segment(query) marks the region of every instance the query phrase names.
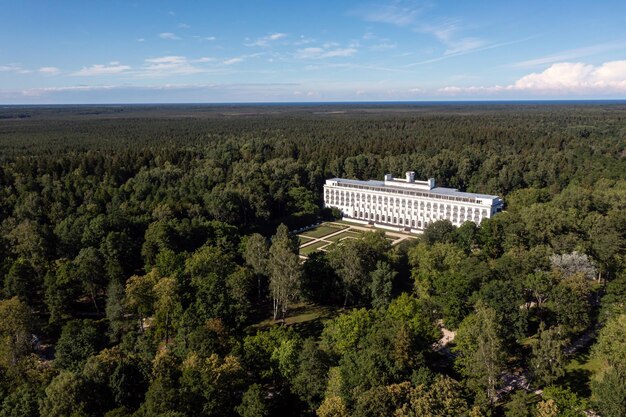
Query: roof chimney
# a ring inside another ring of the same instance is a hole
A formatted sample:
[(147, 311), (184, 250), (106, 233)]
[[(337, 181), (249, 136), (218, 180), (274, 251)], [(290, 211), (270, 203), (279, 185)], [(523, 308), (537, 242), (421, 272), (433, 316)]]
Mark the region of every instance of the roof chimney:
[(413, 183), (415, 180), (415, 172), (411, 171), (407, 171), (406, 174), (406, 182), (409, 183)]

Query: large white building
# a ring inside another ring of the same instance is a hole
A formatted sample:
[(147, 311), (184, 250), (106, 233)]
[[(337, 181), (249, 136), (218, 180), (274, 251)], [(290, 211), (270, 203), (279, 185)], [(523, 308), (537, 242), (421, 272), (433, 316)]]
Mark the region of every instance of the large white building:
[(328, 179), (324, 186), (324, 207), (339, 209), (347, 220), (352, 219), (385, 227), (390, 227), (418, 232), (426, 227), (432, 222), (443, 219), (449, 220), (453, 225), (458, 226), (469, 220), (479, 225), (484, 218), (489, 218), (502, 210), (503, 202), (498, 196), (461, 192), (456, 189), (436, 187), (434, 178), (423, 181), (415, 181), (415, 172), (407, 172), (405, 179), (393, 178), (391, 174), (386, 174), (383, 181), (366, 181), (336, 178)]

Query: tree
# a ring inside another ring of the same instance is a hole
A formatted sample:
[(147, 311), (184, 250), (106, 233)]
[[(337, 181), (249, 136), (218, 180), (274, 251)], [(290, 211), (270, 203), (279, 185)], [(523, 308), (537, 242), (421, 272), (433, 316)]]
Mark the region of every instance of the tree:
[(107, 287), (107, 296), (105, 310), (106, 315), (109, 325), (109, 335), (112, 341), (119, 341), (123, 334), (127, 329), (128, 323), (125, 317), (126, 312), (125, 307), (125, 301), (124, 286), (117, 280), (112, 280)]
[(616, 368), (622, 371), (626, 372), (626, 313), (618, 316), (610, 318), (599, 332), (597, 341), (593, 348), (593, 355), (611, 367)]
[(80, 282), (77, 277), (75, 265), (67, 259), (60, 259), (55, 261), (52, 268), (48, 272), (45, 277), (45, 300), (46, 306), (50, 314), (49, 323), (56, 326), (61, 324), (70, 317), (71, 306), (80, 292)]
[(297, 240), (290, 236), (287, 227), (281, 223), (272, 239), (269, 264), (270, 272), (270, 291), (273, 301), (273, 319), (276, 320), (280, 312), (282, 320), (285, 319), (290, 303), (299, 297), (300, 293), (300, 280), (302, 271), (298, 253), (298, 244)]
[(403, 404), (401, 408), (396, 411), (395, 416), (400, 417), (429, 417), (458, 416), (467, 415), (469, 408), (467, 401), (463, 397), (461, 384), (450, 377), (439, 375), (436, 378), (432, 386), (428, 389), (423, 385), (413, 386), (408, 394), (408, 401)]
[(232, 318), (236, 326), (241, 326), (246, 322), (252, 309), (252, 302), (254, 287), (254, 275), (249, 269), (240, 266), (227, 277), (227, 286), (233, 314), (232, 313)]
[(258, 233), (254, 233), (245, 240), (244, 260), (250, 266), (257, 277), (257, 289), (258, 299), (261, 300), (261, 277), (267, 275), (268, 273), (269, 245), (268, 247), (267, 239)]
[(225, 322), (230, 323), (234, 322), (233, 305), (228, 286), (228, 276), (236, 270), (236, 265), (229, 253), (217, 246), (204, 245), (193, 253), (185, 262), (185, 274), (189, 277), (192, 287), (195, 291), (192, 307), (201, 322), (213, 318), (219, 318)]
[(626, 375), (622, 369), (616, 368), (610, 368), (601, 374), (601, 379), (597, 381), (592, 381), (592, 392), (594, 400), (594, 408), (604, 417), (622, 417), (626, 416)]
[(155, 322), (157, 329), (164, 333), (165, 341), (166, 346), (169, 343), (171, 328), (176, 325), (182, 313), (182, 307), (178, 293), (178, 286), (176, 280), (172, 278), (165, 277), (158, 280), (154, 287), (155, 301)]
[(579, 275), (575, 275), (567, 278), (554, 287), (551, 293), (551, 299), (547, 306), (554, 315), (558, 323), (564, 326), (567, 330), (575, 333), (580, 332), (587, 328), (590, 322), (590, 311), (591, 309), (589, 300), (590, 292), (589, 283)]
[(262, 417), (267, 416), (269, 412), (264, 400), (264, 396), (259, 384), (251, 384), (243, 396), (241, 404), (234, 408), (241, 417)]
[(4, 291), (8, 299), (9, 298), (15, 296), (19, 297), (22, 300), (31, 303), (37, 302), (36, 297), (37, 292), (41, 287), (41, 283), (37, 273), (30, 263), (30, 262), (22, 258), (20, 258), (13, 262), (4, 279)]
[(452, 243), (455, 238), (455, 233), (456, 229), (449, 220), (439, 220), (429, 224), (424, 230), (422, 237), (423, 241), (430, 245), (437, 243)]
[(597, 269), (593, 264), (590, 258), (585, 254), (574, 251), (573, 253), (559, 255), (555, 254), (550, 257), (550, 261), (553, 268), (557, 270), (565, 277), (570, 277), (576, 274), (580, 274), (590, 280), (596, 278), (597, 274)]
[(472, 251), (476, 243), (478, 231), (478, 227), (475, 223), (470, 221), (466, 221), (460, 226), (455, 230), (455, 238), (456, 244), (468, 254)]
[(97, 249), (92, 247), (82, 248), (74, 262), (76, 265), (76, 273), (78, 278), (82, 284), (84, 289), (89, 293), (95, 308), (98, 313), (99, 311), (99, 307), (97, 301), (97, 296), (98, 292), (106, 283), (106, 270), (102, 258)]
[(525, 280), (525, 286), (528, 292), (539, 309), (543, 308), (549, 297), (553, 288), (556, 284), (556, 281), (553, 275), (543, 271), (535, 271), (534, 273), (528, 274)]
[(20, 359), (26, 355), (31, 350), (32, 332), (32, 316), (29, 307), (22, 301), (15, 297), (10, 299), (0, 301), (0, 360), (2, 365), (9, 369), (14, 368)]
[(500, 375), (504, 365), (504, 358), (500, 327), (498, 323), (495, 311), (480, 301), (475, 305), (475, 312), (462, 321), (455, 339), (456, 345), (452, 350), (458, 354), (455, 365), (461, 374), (467, 377), (468, 386), (476, 392), (484, 394), (492, 405), (497, 399), (496, 390), (500, 383)]
[[(557, 386), (548, 386), (543, 391), (542, 397), (546, 406), (546, 415), (549, 415), (556, 408), (559, 417), (584, 417), (586, 414), (587, 404), (585, 400), (579, 397), (568, 389)], [(540, 408), (541, 403), (539, 403), (537, 408)]]
[(135, 315), (138, 321), (140, 331), (144, 332), (144, 320), (153, 312), (155, 299), (154, 287), (159, 278), (156, 269), (152, 269), (148, 274), (142, 276), (134, 275), (127, 280), (125, 290), (125, 295), (126, 305), (129, 311)]
[(330, 261), (337, 274), (340, 278), (344, 293), (343, 307), (346, 308), (350, 295), (356, 293), (360, 289), (367, 286), (367, 271), (362, 260), (362, 254), (360, 250), (359, 245), (356, 240), (351, 239), (347, 239), (336, 244), (334, 248), (330, 251)]
[(3, 402), (0, 405), (0, 417), (26, 417), (37, 416), (39, 415), (38, 402), (41, 396), (39, 390), (35, 387), (28, 384), (24, 384), (19, 387), (9, 395), (5, 397)]
[(377, 261), (376, 268), (371, 274), (371, 285), (370, 283), (371, 292), (372, 306), (375, 308), (384, 308), (390, 303), (394, 280), (397, 274), (386, 261)]
[(310, 338), (305, 340), (300, 351), (298, 361), (298, 370), (291, 382), (292, 389), (300, 398), (308, 404), (310, 409), (317, 409), (321, 403), (326, 385), (326, 379), (330, 365), (330, 361), (326, 353), (318, 348), (314, 339)]
[(507, 280), (493, 280), (481, 286), (479, 296), (487, 305), (495, 310), (499, 320), (502, 325), (503, 337), (507, 347), (507, 351), (512, 352), (516, 346), (520, 346), (516, 343), (523, 339), (526, 334), (528, 323), (528, 310), (524, 307), (524, 290), (521, 279), (509, 279)]
[(512, 395), (509, 401), (505, 405), (506, 410), (505, 415), (507, 417), (532, 417), (532, 399), (530, 395), (526, 391), (522, 390), (516, 390)]
[(562, 330), (558, 327), (547, 329), (542, 321), (539, 328), (537, 343), (533, 345), (530, 363), (531, 371), (534, 377), (540, 381), (543, 385), (549, 385), (565, 374), (566, 359), (563, 350), (565, 343), (562, 334)]
[(64, 326), (56, 345), (55, 364), (58, 368), (69, 370), (78, 371), (86, 359), (98, 351), (104, 343), (100, 329), (94, 324), (93, 320), (74, 320), (70, 321)]
[(561, 416), (560, 411), (556, 403), (553, 399), (548, 399), (537, 403), (535, 415), (537, 417), (557, 417)]
[(88, 406), (86, 403), (89, 397), (84, 378), (78, 374), (70, 371), (63, 371), (51, 381), (45, 390), (45, 397), (41, 403), (39, 411), (42, 417), (56, 417), (79, 416), (88, 415)]
[(320, 406), (316, 411), (317, 417), (349, 417), (348, 409), (346, 405), (344, 400), (339, 396), (329, 396), (331, 397), (326, 397)]

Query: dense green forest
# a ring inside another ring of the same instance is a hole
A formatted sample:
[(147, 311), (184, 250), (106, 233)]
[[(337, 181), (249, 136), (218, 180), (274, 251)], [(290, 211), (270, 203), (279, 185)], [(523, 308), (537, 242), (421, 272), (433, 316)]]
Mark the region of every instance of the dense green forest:
[[(150, 106), (0, 107), (0, 417), (53, 416), (338, 416), (496, 416), (519, 417), (584, 416), (589, 409), (604, 417), (626, 416), (626, 104), (531, 104), (514, 104), (251, 106)], [(341, 242), (301, 263), (294, 229), (334, 216), (320, 206), (324, 180), (333, 177), (380, 179), (386, 172), (398, 175), (410, 170), (420, 178), (435, 177), (439, 185), (504, 196), (505, 211), (477, 226), (470, 222), (456, 229), (446, 221), (435, 222), (417, 239), (392, 247), (380, 232)], [(449, 344), (439, 342), (444, 331), (456, 335)]]

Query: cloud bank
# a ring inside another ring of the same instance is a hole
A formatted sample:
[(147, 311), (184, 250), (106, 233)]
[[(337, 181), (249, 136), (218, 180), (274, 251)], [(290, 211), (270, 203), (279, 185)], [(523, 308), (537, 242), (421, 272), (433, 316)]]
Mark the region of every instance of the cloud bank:
[(592, 94), (603, 95), (613, 95), (626, 92), (626, 60), (606, 62), (598, 66), (579, 62), (574, 63), (568, 62), (554, 64), (543, 71), (531, 73), (520, 78), (513, 83), (508, 85), (459, 87), (455, 86), (450, 86), (439, 89), (440, 93), (455, 95), (470, 95), (480, 93), (486, 93), (493, 94), (511, 92), (522, 92), (540, 95), (546, 94), (571, 95), (588, 95)]

